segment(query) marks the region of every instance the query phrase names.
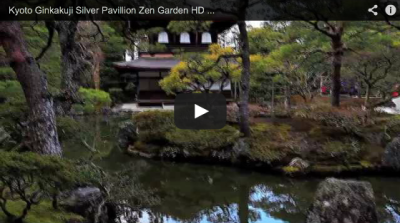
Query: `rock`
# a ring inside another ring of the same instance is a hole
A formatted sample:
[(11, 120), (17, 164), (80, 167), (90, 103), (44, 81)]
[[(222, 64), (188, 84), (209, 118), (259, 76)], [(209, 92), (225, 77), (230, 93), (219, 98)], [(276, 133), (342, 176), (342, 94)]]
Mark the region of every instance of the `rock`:
[(98, 203), (101, 198), (101, 193), (99, 188), (93, 187), (82, 187), (84, 188), (79, 188), (75, 190), (67, 192), (61, 195), (60, 204), (60, 206), (64, 207), (66, 210), (79, 214), (83, 216), (87, 216), (89, 211), (90, 212), (91, 212), (92, 207)]
[(237, 104), (236, 103), (232, 103), (227, 106), (227, 121), (231, 123), (238, 123), (239, 121), (240, 116), (239, 115), (239, 108)]
[(242, 155), (246, 155), (249, 150), (250, 150), (250, 146), (248, 142), (245, 139), (241, 138), (233, 145), (232, 151), (235, 157), (238, 157)]
[(9, 139), (10, 141), (11, 136), (7, 133), (3, 127), (0, 127), (0, 145), (6, 143)]
[(289, 164), (288, 166), (291, 167), (297, 168), (298, 170), (304, 172), (302, 171), (306, 171), (310, 165), (308, 162), (302, 159), (297, 157), (298, 158), (293, 158)]
[(383, 107), (396, 108), (396, 104), (392, 101), (394, 100), (391, 100), (381, 105), (379, 105)]
[[(116, 218), (116, 207), (111, 203), (104, 202), (101, 192), (99, 188), (93, 187), (84, 187), (60, 194), (59, 205), (67, 211), (75, 213), (80, 215), (84, 217), (90, 221), (88, 222), (93, 222), (94, 216), (99, 214), (99, 223), (106, 223), (110, 222), (109, 220)], [(100, 204), (103, 204), (101, 210), (100, 215), (98, 212)], [(72, 220), (73, 223), (77, 221)]]
[(137, 137), (136, 127), (133, 122), (129, 120), (124, 122), (119, 125), (118, 140), (118, 144), (120, 148), (126, 149), (136, 141)]
[(393, 168), (397, 170), (400, 170), (400, 137), (396, 137), (398, 138), (394, 138), (386, 147), (386, 149), (384, 153), (382, 161), (383, 165), (389, 167)]
[(372, 186), (369, 182), (346, 180), (340, 180), (333, 178), (329, 178), (319, 184), (313, 204), (308, 213), (306, 223), (378, 223), (376, 208)]

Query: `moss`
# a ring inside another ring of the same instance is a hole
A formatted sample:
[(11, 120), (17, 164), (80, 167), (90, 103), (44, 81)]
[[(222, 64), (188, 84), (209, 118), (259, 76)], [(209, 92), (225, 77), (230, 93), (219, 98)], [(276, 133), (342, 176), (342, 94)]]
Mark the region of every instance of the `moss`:
[(336, 162), (344, 163), (348, 163), (352, 161), (356, 161), (359, 157), (361, 150), (362, 152), (362, 147), (360, 143), (358, 141), (354, 140), (349, 140), (345, 139), (342, 141), (328, 141), (324, 144), (322, 145), (322, 149), (318, 151), (318, 153), (320, 157), (318, 158), (325, 160), (332, 160)]
[(72, 118), (67, 116), (62, 116), (64, 117), (57, 117), (57, 128), (59, 136), (61, 140), (66, 139), (70, 139), (78, 136), (81, 130), (82, 130), (82, 126), (79, 122)]
[(166, 138), (170, 144), (176, 147), (192, 152), (206, 152), (207, 154), (212, 151), (219, 151), (233, 146), (236, 141), (238, 140), (240, 135), (238, 130), (230, 126), (225, 126), (224, 128), (215, 130), (184, 130), (176, 128), (166, 134)]
[(317, 173), (327, 174), (334, 173), (339, 173), (343, 171), (347, 167), (340, 165), (331, 166), (327, 165), (314, 165), (311, 167), (311, 171)]
[(363, 160), (361, 162), (360, 160), (360, 165), (365, 168), (372, 168), (374, 166), (371, 162)]
[(279, 125), (275, 125), (267, 123), (260, 123), (252, 126), (252, 135), (249, 140), (250, 146), (249, 159), (256, 161), (269, 162), (278, 161), (282, 160), (287, 155), (291, 148), (284, 146), (289, 141), (290, 137), (290, 133), (291, 127), (285, 124)]
[(298, 167), (288, 166), (286, 166), (282, 168), (283, 172), (288, 175), (291, 175), (297, 173), (301, 171)]
[[(56, 210), (52, 208), (51, 202), (47, 201), (43, 201), (38, 205), (32, 207), (26, 218), (23, 222), (30, 223), (65, 223), (67, 220), (72, 219), (82, 221), (84, 220), (82, 216), (67, 212), (63, 210)], [(8, 209), (14, 214), (20, 214), (24, 206), (24, 202), (20, 201), (9, 201), (7, 205)], [(6, 222), (7, 218), (1, 211), (0, 214), (0, 222)]]
[(134, 115), (133, 119), (139, 130), (139, 135), (138, 133), (139, 140), (143, 142), (163, 144), (166, 142), (166, 134), (175, 128), (174, 121), (173, 112), (167, 111), (149, 111), (143, 112)]

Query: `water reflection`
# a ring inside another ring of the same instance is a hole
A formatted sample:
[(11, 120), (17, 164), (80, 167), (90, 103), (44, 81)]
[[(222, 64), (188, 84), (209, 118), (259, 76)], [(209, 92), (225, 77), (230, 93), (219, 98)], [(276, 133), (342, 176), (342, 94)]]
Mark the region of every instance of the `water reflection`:
[[(319, 179), (299, 180), (239, 170), (234, 168), (165, 162), (134, 158), (124, 155), (116, 145), (117, 124), (122, 118), (114, 119), (90, 118), (83, 121), (88, 127), (83, 136), (89, 145), (96, 145), (97, 152), (95, 157), (97, 164), (109, 171), (116, 171), (128, 168), (132, 169), (131, 173), (140, 183), (143, 190), (152, 192), (159, 200), (158, 204), (141, 208), (140, 210), (131, 214), (130, 218), (124, 217), (120, 222), (163, 223), (247, 223), (252, 222), (265, 223), (303, 223), (308, 209), (311, 204)], [(400, 178), (360, 178), (372, 182), (381, 223), (400, 223), (400, 193), (398, 189)], [(92, 153), (84, 146), (81, 138), (63, 142), (66, 156), (72, 158), (90, 157)]]

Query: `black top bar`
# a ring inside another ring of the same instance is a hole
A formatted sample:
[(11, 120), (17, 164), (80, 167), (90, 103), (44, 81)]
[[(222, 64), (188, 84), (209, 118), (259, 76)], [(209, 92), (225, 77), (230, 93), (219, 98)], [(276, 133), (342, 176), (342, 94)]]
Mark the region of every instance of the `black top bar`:
[(346, 21), (359, 20), (381, 21), (386, 20), (400, 20), (400, 0), (393, 1), (377, 0), (155, 0), (50, 0), (2, 0), (3, 5), (0, 10), (0, 20), (105, 20), (124, 20), (128, 21), (141, 20), (212, 20), (216, 21), (229, 20), (340, 20)]

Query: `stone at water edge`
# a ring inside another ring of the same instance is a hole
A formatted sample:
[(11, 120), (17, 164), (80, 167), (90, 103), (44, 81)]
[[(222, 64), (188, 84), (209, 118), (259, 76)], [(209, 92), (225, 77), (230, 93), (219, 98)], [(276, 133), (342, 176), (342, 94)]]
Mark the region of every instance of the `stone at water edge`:
[(4, 143), (10, 139), (11, 138), (9, 134), (6, 132), (4, 128), (0, 126), (0, 144)]
[(134, 143), (137, 137), (136, 127), (134, 123), (133, 122), (129, 120), (129, 121), (122, 122), (119, 126), (118, 137), (118, 143), (119, 147), (123, 149), (127, 149), (128, 147)]
[(372, 187), (369, 182), (346, 180), (341, 180), (333, 178), (329, 178), (319, 184), (313, 203), (307, 215), (306, 223), (378, 223), (375, 201)]
[(387, 145), (383, 156), (382, 162), (384, 166), (390, 167), (395, 169), (400, 170), (400, 137), (396, 137)]
[(289, 164), (288, 166), (297, 168), (298, 169), (301, 171), (305, 171), (310, 165), (308, 162), (302, 159), (297, 157), (298, 158), (293, 158)]

